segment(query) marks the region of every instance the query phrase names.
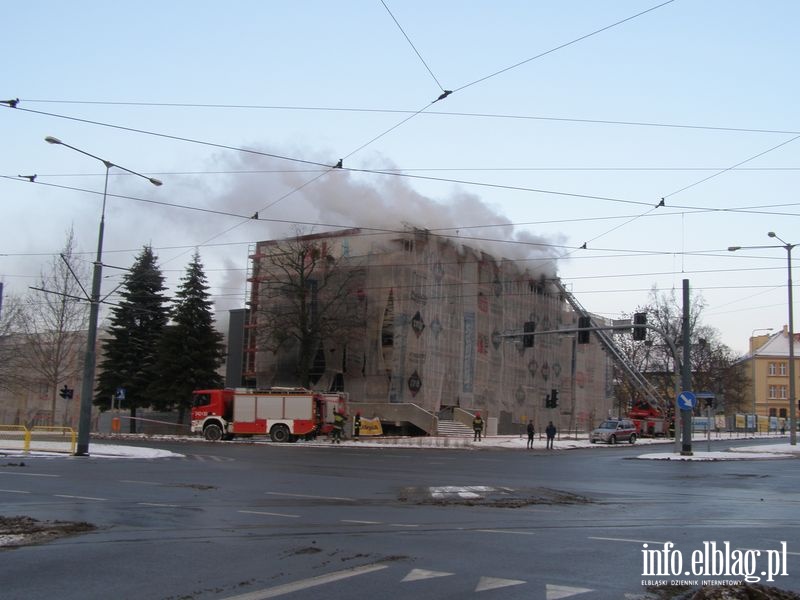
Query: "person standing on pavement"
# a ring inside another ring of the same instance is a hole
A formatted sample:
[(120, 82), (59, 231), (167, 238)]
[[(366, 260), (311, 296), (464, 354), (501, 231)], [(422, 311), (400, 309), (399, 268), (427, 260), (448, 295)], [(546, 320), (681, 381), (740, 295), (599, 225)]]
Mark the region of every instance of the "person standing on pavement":
[(556, 435), (557, 431), (552, 421), (549, 422), (545, 430), (547, 440), (546, 445), (546, 449), (553, 449), (554, 439)]
[(535, 432), (533, 422), (532, 420), (529, 420), (527, 427), (527, 433), (528, 437), (527, 446), (528, 449), (533, 449), (533, 445)]
[(474, 441), (481, 441), (482, 437), (483, 427), (484, 429), (484, 423), (481, 417), (480, 413), (476, 413), (473, 421)]
[(357, 440), (359, 439), (361, 424), (361, 419), (360, 412), (357, 412), (354, 418), (353, 429), (353, 439)]
[(332, 433), (333, 435), (332, 443), (340, 443), (341, 441), (343, 431), (346, 418), (343, 411), (338, 411), (334, 413), (334, 420)]

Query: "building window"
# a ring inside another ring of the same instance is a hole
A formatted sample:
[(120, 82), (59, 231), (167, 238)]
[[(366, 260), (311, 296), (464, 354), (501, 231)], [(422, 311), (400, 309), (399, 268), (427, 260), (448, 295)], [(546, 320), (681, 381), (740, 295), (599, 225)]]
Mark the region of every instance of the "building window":
[(775, 408), (770, 408), (769, 411), (769, 416), (771, 417), (775, 417), (777, 416), (777, 412)]
[(779, 410), (779, 416), (782, 418), (787, 418), (787, 409), (783, 408), (782, 408), (780, 409)]
[(773, 385), (769, 385), (768, 398), (771, 399), (776, 399), (777, 397), (777, 386)]
[(770, 362), (768, 366), (768, 371), (769, 375), (773, 376), (776, 375), (777, 370), (776, 367), (776, 363), (772, 362)]
[(780, 399), (786, 399), (787, 397), (787, 386), (783, 385), (778, 387), (780, 388), (779, 389)]
[(787, 375), (787, 364), (782, 362), (783, 363), (779, 363), (779, 373), (782, 377)]

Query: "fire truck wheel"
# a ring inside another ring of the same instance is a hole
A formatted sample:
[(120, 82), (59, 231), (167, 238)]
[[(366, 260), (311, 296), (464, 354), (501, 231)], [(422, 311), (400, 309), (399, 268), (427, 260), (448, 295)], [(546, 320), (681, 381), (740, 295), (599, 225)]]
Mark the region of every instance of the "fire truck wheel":
[(283, 443), (289, 441), (290, 435), (289, 429), (284, 425), (276, 425), (271, 429), (270, 433), (270, 437), (273, 442)]
[(634, 444), (636, 440), (637, 439), (636, 434), (631, 434), (629, 441), (630, 444)]
[(207, 425), (204, 429), (204, 436), (206, 440), (213, 441), (219, 441), (223, 436), (222, 428), (216, 423), (212, 423)]

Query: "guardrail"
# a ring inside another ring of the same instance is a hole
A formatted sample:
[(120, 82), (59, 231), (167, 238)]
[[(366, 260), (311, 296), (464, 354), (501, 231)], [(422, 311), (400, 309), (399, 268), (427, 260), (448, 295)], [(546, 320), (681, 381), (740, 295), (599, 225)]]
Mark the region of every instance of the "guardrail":
[(74, 454), (76, 450), (77, 436), (74, 429), (67, 427), (36, 426), (30, 429), (21, 425), (0, 425), (0, 448), (15, 450), (21, 450), (27, 453), (31, 451), (41, 451)]

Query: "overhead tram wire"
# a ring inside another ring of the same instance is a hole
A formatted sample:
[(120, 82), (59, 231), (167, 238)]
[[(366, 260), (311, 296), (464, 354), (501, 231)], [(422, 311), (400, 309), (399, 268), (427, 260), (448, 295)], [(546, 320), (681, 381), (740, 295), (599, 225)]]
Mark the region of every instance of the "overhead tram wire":
[(380, 0), (382, 4), (391, 17), (394, 22), (418, 57), (439, 88), (444, 92), (446, 91), (416, 47), (403, 28), (384, 0)]
[[(584, 222), (639, 218), (648, 215), (652, 210), (642, 215), (624, 215), (593, 217), (584, 217), (565, 219), (472, 225), (461, 225), (444, 228), (431, 229), (432, 232), (444, 232), (452, 230), (460, 230), (502, 227), (514, 227), (535, 225)], [(674, 211), (667, 214), (671, 215), (692, 214), (714, 212), (725, 212), (782, 216), (800, 216), (800, 214), (781, 211), (755, 210), (761, 208), (798, 206), (800, 203), (784, 203), (735, 208), (717, 208), (682, 206), (672, 206), (671, 209), (682, 208), (682, 212)], [(251, 216), (212, 209), (111, 193), (109, 197), (175, 208), (249, 220), (254, 220)], [(385, 232), (397, 232), (394, 230), (366, 227), (355, 225), (347, 225), (312, 222), (300, 222), (295, 220), (266, 218), (259, 216), (258, 220), (269, 222), (306, 225), (316, 227), (351, 228), (355, 227), (363, 230)], [(40, 179), (51, 175), (41, 175), (33, 184), (92, 194), (100, 194), (96, 190), (45, 182)], [(574, 196), (568, 193), (530, 188), (514, 188), (519, 191)], [(491, 184), (459, 180), (437, 179), (441, 181), (492, 187), (502, 187), (495, 184)], [(595, 196), (578, 196), (586, 198), (647, 205), (647, 203)], [(0, 179), (4, 179), (24, 183), (32, 183), (17, 176), (0, 175)]]
[(676, 0), (668, 0), (655, 6), (584, 35), (527, 59), (514, 64), (457, 88), (453, 92), (457, 92), (507, 72), (535, 60), (594, 36), (665, 6), (674, 2)]
[[(784, 134), (789, 135), (800, 134), (797, 130), (733, 127), (640, 121), (622, 121), (618, 120), (558, 117), (549, 117), (534, 115), (515, 115), (492, 113), (479, 113), (440, 111), (429, 110), (424, 113), (430, 116), (447, 116), (494, 119), (529, 120), (643, 127), (669, 128), (746, 133)], [(345, 112), (366, 113), (411, 114), (417, 111), (405, 109), (380, 109), (345, 107), (324, 107), (273, 105), (251, 105), (184, 103), (125, 101), (95, 101), (44, 99), (22, 99), (21, 102), (58, 104), (76, 104), (114, 106), (163, 107), (168, 108), (207, 108), (230, 109)]]
[[(331, 167), (327, 164), (250, 149), (233, 146), (146, 130), (53, 113), (18, 107), (14, 110), (80, 122), (88, 124), (169, 139), (268, 157), (277, 159), (323, 167), (326, 174)], [(650, 206), (648, 202), (639, 202), (599, 196), (572, 194), (548, 190), (543, 190), (518, 186), (510, 186), (458, 179), (416, 175), (390, 170), (361, 169), (345, 168), (345, 170), (371, 174), (377, 174), (452, 183), (475, 186), (509, 190), (561, 195), (635, 204)], [(716, 210), (705, 207), (674, 205), (671, 208), (681, 208), (693, 210)], [(761, 155), (797, 139), (798, 136), (760, 154)], [(720, 210), (736, 212), (736, 209), (715, 209)], [(734, 170), (736, 166), (725, 170)]]
[(782, 147), (795, 141), (800, 138), (800, 134), (796, 136), (746, 159), (728, 168), (721, 170), (720, 171), (691, 184), (679, 189), (664, 196), (665, 198), (673, 196), (703, 183), (711, 179), (735, 169), (740, 166), (756, 159)]

